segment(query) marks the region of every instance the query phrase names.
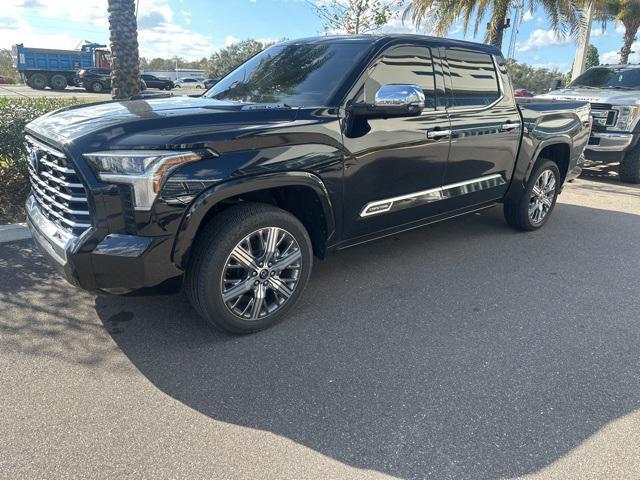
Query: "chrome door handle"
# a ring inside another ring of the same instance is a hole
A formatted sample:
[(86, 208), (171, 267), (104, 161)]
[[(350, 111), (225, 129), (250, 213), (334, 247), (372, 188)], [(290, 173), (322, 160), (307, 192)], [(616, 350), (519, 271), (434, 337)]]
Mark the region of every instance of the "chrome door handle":
[(427, 132), (427, 138), (432, 139), (436, 139), (447, 138), (451, 137), (451, 130), (432, 130)]
[(501, 126), (503, 131), (508, 131), (520, 128), (520, 124), (518, 123), (506, 123)]

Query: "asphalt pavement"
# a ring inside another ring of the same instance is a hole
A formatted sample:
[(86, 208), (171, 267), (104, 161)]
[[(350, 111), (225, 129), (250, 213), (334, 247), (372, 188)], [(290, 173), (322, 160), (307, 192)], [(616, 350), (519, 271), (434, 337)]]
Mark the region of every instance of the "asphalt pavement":
[(309, 287), (289, 319), (270, 330), (242, 338), (213, 332), (198, 318), (184, 296), (111, 297), (90, 295), (65, 284), (28, 241), (0, 245), (0, 478), (106, 478), (335, 479), (385, 478), (488, 479), (502, 478), (567, 479), (640, 478), (640, 296), (640, 188), (621, 185), (606, 172), (569, 184), (546, 228), (530, 234), (508, 229), (499, 207), (344, 251), (316, 264)]

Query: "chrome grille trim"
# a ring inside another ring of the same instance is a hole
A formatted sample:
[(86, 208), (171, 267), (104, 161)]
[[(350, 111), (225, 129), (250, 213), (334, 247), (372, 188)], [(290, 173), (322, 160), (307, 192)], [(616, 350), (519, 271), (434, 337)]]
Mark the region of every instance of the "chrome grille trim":
[(73, 165), (63, 153), (27, 135), (27, 146), (29, 150), (29, 157), (28, 170), (31, 183), (33, 197), (44, 216), (64, 230), (76, 235), (92, 226), (87, 193)]

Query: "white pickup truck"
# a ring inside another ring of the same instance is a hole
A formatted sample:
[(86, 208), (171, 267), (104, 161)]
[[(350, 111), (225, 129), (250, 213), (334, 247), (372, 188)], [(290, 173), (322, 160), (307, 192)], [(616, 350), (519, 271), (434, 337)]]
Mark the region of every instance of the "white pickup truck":
[(621, 181), (640, 184), (640, 146), (638, 142), (640, 135), (640, 65), (602, 65), (588, 69), (566, 87), (537, 97), (558, 100), (588, 101), (591, 105), (591, 113), (593, 121), (591, 136), (585, 151), (585, 158), (592, 161), (607, 163), (620, 163), (619, 172)]

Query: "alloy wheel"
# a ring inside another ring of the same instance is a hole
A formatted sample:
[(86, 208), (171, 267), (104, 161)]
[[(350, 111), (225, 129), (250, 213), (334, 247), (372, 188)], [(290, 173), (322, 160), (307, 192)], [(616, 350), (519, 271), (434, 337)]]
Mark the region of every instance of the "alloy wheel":
[(540, 224), (546, 217), (553, 206), (557, 184), (556, 176), (552, 170), (547, 169), (540, 174), (533, 187), (530, 198), (528, 211), (530, 220), (534, 224)]
[(231, 313), (245, 320), (260, 320), (270, 315), (282, 307), (292, 296), (298, 284), (302, 267), (302, 255), (298, 242), (287, 230), (277, 227), (266, 227), (255, 231), (243, 238), (233, 249), (227, 259), (221, 281), (221, 292), (224, 304)]

